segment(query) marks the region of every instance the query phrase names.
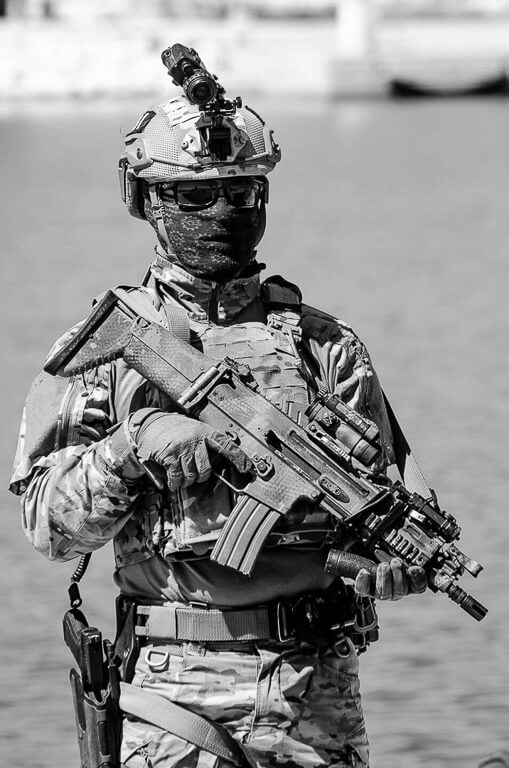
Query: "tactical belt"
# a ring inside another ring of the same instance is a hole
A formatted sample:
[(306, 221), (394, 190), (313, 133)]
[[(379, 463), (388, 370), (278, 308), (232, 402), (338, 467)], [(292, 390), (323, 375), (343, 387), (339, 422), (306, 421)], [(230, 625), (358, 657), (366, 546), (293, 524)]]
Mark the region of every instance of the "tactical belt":
[(175, 604), (157, 605), (138, 605), (135, 633), (138, 638), (145, 641), (162, 640), (205, 642), (246, 642), (258, 640), (272, 640), (278, 642), (290, 642), (296, 639), (305, 639), (310, 633), (339, 634), (345, 626), (353, 623), (353, 615), (339, 617), (338, 605), (325, 592), (303, 594), (290, 601), (283, 601), (242, 609), (220, 609), (207, 608), (200, 604), (181, 606)]

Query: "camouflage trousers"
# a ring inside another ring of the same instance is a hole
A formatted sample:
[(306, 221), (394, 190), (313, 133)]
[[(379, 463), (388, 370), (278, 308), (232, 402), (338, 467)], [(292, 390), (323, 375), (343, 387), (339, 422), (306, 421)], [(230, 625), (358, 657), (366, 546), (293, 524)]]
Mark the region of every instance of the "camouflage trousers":
[[(319, 651), (310, 645), (239, 644), (227, 648), (193, 643), (178, 645), (149, 645), (143, 648), (137, 663), (133, 682), (224, 726), (243, 747), (250, 763), (258, 768), (283, 766), (287, 768), (368, 768), (368, 745), (360, 699), (357, 656), (349, 640), (348, 649)], [(124, 722), (120, 762), (126, 768), (225, 768), (231, 764), (155, 726), (127, 717)]]

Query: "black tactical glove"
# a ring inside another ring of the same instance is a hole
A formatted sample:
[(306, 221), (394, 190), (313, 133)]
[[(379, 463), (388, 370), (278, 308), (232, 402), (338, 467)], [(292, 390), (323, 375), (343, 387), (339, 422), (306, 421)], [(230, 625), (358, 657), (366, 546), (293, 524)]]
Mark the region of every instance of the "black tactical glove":
[(248, 457), (229, 437), (214, 430), (208, 425), (186, 416), (151, 408), (144, 408), (130, 415), (126, 424), (129, 435), (136, 447), (136, 453), (141, 463), (150, 466), (150, 462), (154, 462), (164, 469), (169, 489), (173, 490), (206, 481), (210, 477), (213, 467), (217, 467), (221, 464), (220, 457), (227, 460), (241, 473), (248, 472), (252, 465)]
[(382, 562), (377, 567), (375, 584), (372, 583), (372, 578), (367, 569), (361, 569), (356, 578), (354, 586), (355, 590), (359, 595), (373, 597), (380, 600), (398, 600), (410, 593), (423, 593), (427, 587), (427, 577), (425, 572), (420, 566), (405, 566), (400, 558), (394, 558), (389, 562)]

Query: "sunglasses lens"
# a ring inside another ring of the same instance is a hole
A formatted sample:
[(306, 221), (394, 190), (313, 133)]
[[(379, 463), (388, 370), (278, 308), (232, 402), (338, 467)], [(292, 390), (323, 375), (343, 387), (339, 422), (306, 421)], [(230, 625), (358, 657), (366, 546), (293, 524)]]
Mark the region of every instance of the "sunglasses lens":
[(190, 182), (185, 181), (166, 185), (161, 185), (160, 190), (161, 199), (174, 200), (182, 210), (200, 210), (211, 206), (217, 201), (220, 194), (224, 195), (231, 204), (238, 208), (251, 208), (256, 206), (262, 196), (264, 189), (263, 183), (253, 179), (238, 179), (226, 181)]
[(179, 205), (188, 208), (201, 208), (209, 206), (213, 204), (217, 198), (217, 189), (215, 186), (203, 185), (196, 185), (192, 183), (181, 182), (175, 186), (176, 201)]
[(248, 208), (253, 207), (258, 203), (260, 196), (260, 186), (256, 181), (248, 182), (239, 181), (229, 184), (226, 188), (228, 197), (231, 203), (237, 207), (242, 208)]

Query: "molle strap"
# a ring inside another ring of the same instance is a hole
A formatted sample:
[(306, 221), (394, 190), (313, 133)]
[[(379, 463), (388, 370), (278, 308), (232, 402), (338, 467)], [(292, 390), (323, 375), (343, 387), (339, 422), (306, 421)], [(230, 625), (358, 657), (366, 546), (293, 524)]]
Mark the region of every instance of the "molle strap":
[(139, 289), (134, 287), (124, 286), (120, 286), (114, 289), (115, 294), (126, 304), (142, 317), (146, 318), (154, 322), (162, 324), (176, 336), (189, 344), (190, 338), (190, 327), (188, 314), (184, 308), (174, 303), (163, 299), (164, 319), (161, 315), (155, 308), (151, 295), (146, 289)]
[(153, 214), (159, 236), (167, 249), (170, 249), (170, 244), (164, 221), (163, 210), (163, 205), (154, 186), (150, 184), (149, 189), (149, 195)]

